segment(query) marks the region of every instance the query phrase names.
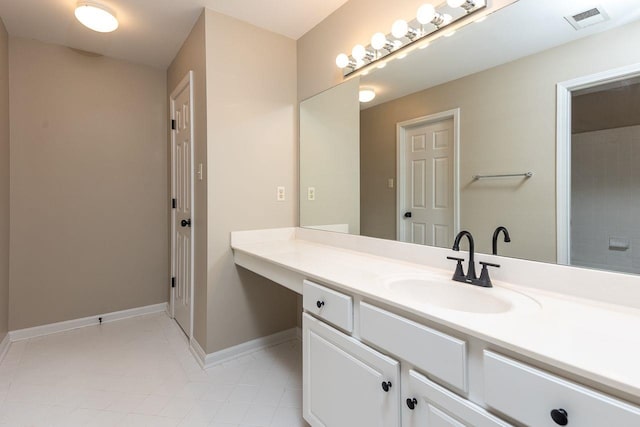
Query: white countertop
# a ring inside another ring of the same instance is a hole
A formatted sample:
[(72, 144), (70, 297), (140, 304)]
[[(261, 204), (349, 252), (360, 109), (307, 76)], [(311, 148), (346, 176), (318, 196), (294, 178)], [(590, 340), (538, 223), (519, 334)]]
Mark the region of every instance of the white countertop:
[[(640, 309), (605, 303), (493, 280), (494, 288), (478, 288), (477, 292), (499, 292), (502, 288), (515, 291), (536, 300), (540, 307), (513, 310), (501, 313), (472, 313), (449, 310), (426, 304), (417, 297), (396, 292), (383, 285), (383, 278), (428, 275), (450, 280), (454, 267), (444, 270), (301, 239), (292, 232), (287, 239), (268, 231), (259, 238), (232, 238), (232, 247), (236, 253), (267, 262), (277, 267), (332, 285), (336, 288), (384, 303), (558, 368), (640, 398)], [(450, 286), (472, 286), (452, 281)]]

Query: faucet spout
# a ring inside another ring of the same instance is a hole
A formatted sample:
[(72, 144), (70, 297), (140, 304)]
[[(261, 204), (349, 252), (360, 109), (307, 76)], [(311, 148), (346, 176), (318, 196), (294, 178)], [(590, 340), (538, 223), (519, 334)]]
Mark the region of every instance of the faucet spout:
[(492, 243), (492, 254), (496, 256), (498, 251), (497, 247), (497, 243), (500, 232), (503, 232), (504, 236), (504, 242), (508, 243), (511, 242), (510, 236), (508, 231), (506, 227), (502, 226), (498, 226), (495, 230), (493, 234)]
[(475, 271), (474, 250), (474, 241), (473, 237), (469, 231), (463, 230), (458, 233), (455, 238), (452, 250), (459, 251), (460, 240), (464, 237), (467, 237), (469, 244), (469, 259), (467, 271), (466, 276), (466, 281), (470, 283), (477, 280)]

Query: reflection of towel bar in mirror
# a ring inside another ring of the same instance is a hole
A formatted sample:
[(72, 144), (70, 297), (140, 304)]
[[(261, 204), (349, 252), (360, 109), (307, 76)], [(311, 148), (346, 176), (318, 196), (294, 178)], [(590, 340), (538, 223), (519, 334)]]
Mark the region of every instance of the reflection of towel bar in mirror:
[(517, 177), (520, 177), (529, 178), (533, 176), (533, 172), (524, 172), (526, 173), (505, 174), (483, 175), (474, 175), (473, 178), (475, 180), (485, 179), (498, 178)]

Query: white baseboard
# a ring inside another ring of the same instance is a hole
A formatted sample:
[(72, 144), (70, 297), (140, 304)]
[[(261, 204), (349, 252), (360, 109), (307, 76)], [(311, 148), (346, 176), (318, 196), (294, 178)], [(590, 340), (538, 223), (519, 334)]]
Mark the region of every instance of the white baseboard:
[(103, 314), (99, 314), (92, 316), (28, 328), (12, 331), (10, 331), (8, 335), (10, 342), (18, 341), (31, 338), (52, 334), (70, 330), (99, 324), (99, 318), (102, 318), (102, 323), (106, 323), (147, 314), (162, 312), (166, 311), (167, 303), (160, 303), (141, 307)]
[(280, 344), (297, 338), (301, 335), (300, 328), (296, 327), (264, 337), (259, 338), (225, 349), (209, 354), (206, 353), (195, 339), (192, 339), (190, 343), (190, 349), (200, 365), (205, 369), (221, 364), (230, 360), (256, 352), (260, 350)]
[(9, 349), (10, 343), (11, 342), (9, 333), (7, 333), (4, 338), (0, 343), (0, 363), (2, 362)]

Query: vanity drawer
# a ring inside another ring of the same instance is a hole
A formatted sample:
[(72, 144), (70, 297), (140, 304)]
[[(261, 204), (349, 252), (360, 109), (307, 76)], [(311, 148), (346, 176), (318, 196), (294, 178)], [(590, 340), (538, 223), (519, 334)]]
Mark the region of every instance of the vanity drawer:
[(426, 373), (464, 392), (467, 392), (467, 367), (466, 342), (379, 308), (363, 302), (360, 306), (360, 332), (361, 338), (382, 348), (400, 358), (405, 360)]
[(352, 297), (333, 290), (304, 279), (303, 286), (303, 308), (308, 312), (346, 331), (353, 332), (353, 304)]
[(556, 376), (492, 352), (484, 350), (485, 399), (486, 404), (522, 423), (533, 426), (561, 426), (552, 419), (551, 412), (561, 410), (566, 411), (568, 421), (570, 426), (588, 427), (593, 426), (640, 426), (640, 408), (631, 405)]

